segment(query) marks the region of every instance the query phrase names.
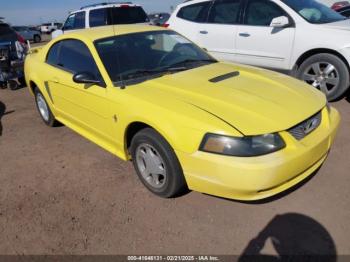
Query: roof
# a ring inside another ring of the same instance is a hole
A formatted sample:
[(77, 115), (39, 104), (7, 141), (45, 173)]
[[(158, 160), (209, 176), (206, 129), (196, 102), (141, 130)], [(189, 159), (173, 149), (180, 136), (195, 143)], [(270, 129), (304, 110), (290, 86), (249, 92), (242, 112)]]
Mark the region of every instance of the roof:
[(87, 5), (80, 8), (80, 10), (87, 9), (89, 9), (105, 7), (115, 6), (128, 5), (137, 6), (131, 2), (102, 2), (104, 3), (99, 3)]
[(128, 24), (130, 25), (115, 25), (91, 28), (75, 31), (70, 32), (63, 35), (62, 38), (69, 38), (69, 36), (81, 36), (89, 39), (92, 41), (117, 35), (121, 35), (133, 33), (145, 32), (149, 31), (170, 30), (161, 27), (146, 25)]

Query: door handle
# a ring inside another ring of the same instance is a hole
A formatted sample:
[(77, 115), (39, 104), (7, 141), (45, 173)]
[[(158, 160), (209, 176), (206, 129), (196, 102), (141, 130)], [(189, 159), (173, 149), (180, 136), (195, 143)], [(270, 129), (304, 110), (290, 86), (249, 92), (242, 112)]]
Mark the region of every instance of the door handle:
[(248, 37), (251, 35), (248, 33), (239, 33), (239, 36), (244, 37)]
[(199, 32), (201, 33), (199, 34), (208, 34), (208, 31), (203, 30)]

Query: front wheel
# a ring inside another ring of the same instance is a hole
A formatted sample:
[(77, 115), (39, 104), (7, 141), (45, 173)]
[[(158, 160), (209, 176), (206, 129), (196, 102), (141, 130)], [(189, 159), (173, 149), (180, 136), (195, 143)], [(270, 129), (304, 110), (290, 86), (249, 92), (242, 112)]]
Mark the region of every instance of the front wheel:
[(138, 176), (147, 189), (153, 193), (161, 197), (168, 198), (176, 196), (186, 191), (187, 187), (181, 166), (174, 151), (167, 141), (157, 132), (150, 128), (146, 128), (137, 133), (132, 140), (130, 150), (133, 160), (133, 164)]
[(338, 57), (331, 54), (324, 53), (320, 54), (317, 54), (305, 60), (298, 69), (296, 73), (297, 77), (302, 80), (316, 88), (322, 91), (327, 97), (328, 101), (333, 101), (340, 98), (347, 90), (349, 86), (349, 72), (348, 68), (344, 62)]

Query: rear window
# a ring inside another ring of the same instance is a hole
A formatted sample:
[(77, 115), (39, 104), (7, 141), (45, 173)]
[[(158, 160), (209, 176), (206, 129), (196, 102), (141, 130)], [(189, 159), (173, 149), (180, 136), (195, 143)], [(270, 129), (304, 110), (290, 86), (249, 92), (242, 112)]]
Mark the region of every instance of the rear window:
[(122, 7), (124, 6), (120, 7), (109, 8), (109, 19), (108, 24), (128, 24), (141, 23), (145, 23), (149, 22), (148, 16), (142, 8), (142, 7), (135, 6), (137, 7), (128, 6)]
[(177, 15), (177, 17), (187, 20), (197, 22), (205, 22), (207, 18), (208, 13), (211, 2), (209, 1), (207, 2), (203, 2), (196, 4), (186, 6), (180, 9)]

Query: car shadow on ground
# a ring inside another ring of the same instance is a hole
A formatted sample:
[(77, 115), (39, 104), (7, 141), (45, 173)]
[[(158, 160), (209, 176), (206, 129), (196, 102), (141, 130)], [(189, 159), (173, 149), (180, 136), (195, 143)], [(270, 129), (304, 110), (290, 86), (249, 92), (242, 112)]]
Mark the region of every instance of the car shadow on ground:
[[(305, 215), (294, 213), (288, 213), (280, 215), (276, 215), (257, 236), (250, 241), (238, 259), (239, 262), (258, 261), (320, 261), (335, 262), (337, 258), (336, 246), (330, 234), (327, 229), (314, 219)], [(270, 250), (263, 250), (269, 247), (268, 243), (272, 243)], [(270, 253), (271, 255), (265, 254)]]
[(15, 111), (10, 111), (6, 112), (6, 107), (4, 103), (0, 101), (0, 136), (2, 136), (3, 132), (2, 118), (3, 116), (14, 112)]

